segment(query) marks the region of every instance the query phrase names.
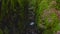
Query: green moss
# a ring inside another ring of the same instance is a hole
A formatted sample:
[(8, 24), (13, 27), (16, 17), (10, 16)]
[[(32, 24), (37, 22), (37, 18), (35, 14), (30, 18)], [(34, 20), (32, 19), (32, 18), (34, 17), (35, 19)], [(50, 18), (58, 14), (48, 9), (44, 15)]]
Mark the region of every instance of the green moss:
[(0, 28), (0, 34), (3, 34), (2, 30)]

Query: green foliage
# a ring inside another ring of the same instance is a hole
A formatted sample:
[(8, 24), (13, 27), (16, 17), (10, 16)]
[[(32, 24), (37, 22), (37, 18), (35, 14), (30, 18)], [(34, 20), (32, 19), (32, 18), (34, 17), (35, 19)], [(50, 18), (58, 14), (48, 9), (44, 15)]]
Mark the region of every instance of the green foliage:
[[(48, 4), (49, 6), (48, 1), (44, 0), (40, 1), (42, 2), (38, 2), (40, 0), (38, 0), (37, 1), (38, 5), (37, 3), (36, 14), (36, 19), (37, 17), (36, 21), (41, 21), (40, 20), (40, 16), (43, 12), (44, 9), (48, 8)], [(39, 23), (41, 22), (37, 22)]]
[(8, 34), (9, 32), (8, 28), (6, 27), (4, 30), (5, 34)]
[[(1, 3), (0, 4), (2, 5), (0, 7), (1, 9), (0, 11), (1, 11), (1, 14), (0, 14), (0, 26), (5, 23), (2, 23), (3, 20), (5, 20), (6, 23), (5, 24), (7, 24), (7, 26), (5, 25), (3, 27), (5, 27), (4, 32), (5, 32), (5, 34), (9, 34), (9, 28), (8, 27), (11, 27), (12, 28), (12, 27), (16, 27), (14, 25), (15, 22), (14, 21), (16, 18), (18, 19), (19, 18), (19, 21), (17, 22), (18, 24), (15, 24), (18, 25), (18, 29), (20, 27), (19, 31), (21, 29), (22, 30), (23, 29), (23, 25), (22, 24), (24, 23), (24, 5), (23, 4), (24, 1), (23, 0), (1, 0)], [(1, 32), (3, 32), (2, 30), (0, 30), (0, 34), (3, 34)], [(10, 22), (7, 22), (8, 19)], [(17, 18), (17, 15), (18, 15), (18, 18)], [(10, 24), (7, 24), (7, 23), (10, 23)], [(7, 27), (7, 26), (9, 26)], [(5, 18), (5, 19), (4, 19)], [(19, 22), (20, 21), (20, 22)], [(21, 27), (20, 27), (21, 26)], [(15, 29), (16, 30), (16, 29)]]
[(54, 5), (52, 6), (58, 10), (60, 10), (60, 0), (55, 0), (56, 2), (57, 3)]
[(0, 30), (0, 34), (3, 34), (1, 28)]
[[(53, 31), (60, 30), (60, 27), (59, 27), (60, 25), (58, 24), (59, 22), (58, 18), (57, 17), (56, 13), (52, 12), (50, 14), (47, 15), (43, 15), (44, 12), (44, 10), (47, 10), (49, 12), (49, 7), (51, 6), (52, 7), (57, 9), (60, 10), (60, 5), (59, 4), (60, 4), (60, 1), (59, 0), (55, 0), (56, 1), (56, 4), (55, 5), (50, 4), (50, 3), (52, 0), (1, 0), (0, 2), (3, 2), (1, 3), (2, 5), (1, 6), (0, 24), (2, 24), (2, 22), (1, 21), (3, 21), (3, 19), (4, 17), (7, 17), (5, 18), (6, 19), (8, 20), (10, 17), (13, 17), (11, 18), (12, 19), (12, 21), (10, 20), (10, 24), (9, 25), (10, 27), (14, 27), (14, 30), (15, 30), (15, 27), (13, 22), (13, 20), (15, 20), (16, 19), (16, 16), (13, 16), (13, 14), (17, 14), (19, 19), (18, 19), (17, 25), (18, 27), (17, 28), (22, 31), (24, 28), (23, 26), (24, 26), (26, 20), (25, 19), (26, 16), (25, 15), (24, 11), (25, 11), (26, 8), (25, 5), (29, 7), (27, 7), (28, 8), (28, 10), (31, 10), (29, 8), (32, 8), (33, 11), (35, 13), (35, 23), (37, 24), (37, 28), (40, 29), (41, 27), (40, 27), (41, 25), (40, 24), (45, 24), (43, 25), (44, 27), (42, 29), (44, 29), (43, 34), (53, 34)], [(4, 32), (5, 32), (5, 34), (8, 34), (9, 30), (7, 26), (5, 27)], [(50, 22), (48, 21), (49, 18), (52, 19), (52, 22)], [(2, 30), (0, 29), (0, 34), (2, 34)], [(19, 34), (18, 32), (20, 31), (15, 32)], [(44, 19), (43, 22), (42, 19)], [(42, 16), (44, 16), (43, 18)], [(32, 7), (33, 7), (33, 8)]]
[[(48, 0), (43, 0), (39, 2), (39, 0), (37, 0), (37, 9), (36, 9), (36, 23), (37, 23), (38, 28), (42, 28), (40, 26), (41, 23), (44, 27), (43, 29), (46, 29), (44, 30), (43, 34), (49, 34), (50, 33), (50, 34), (53, 34), (54, 31), (56, 31), (56, 30), (60, 30), (60, 28), (58, 27), (58, 23), (59, 23), (58, 17), (57, 17), (56, 13), (50, 11), (51, 13), (46, 16), (44, 15), (44, 17), (42, 18), (42, 16), (41, 15), (43, 15), (43, 11), (46, 9), (46, 10), (49, 10), (48, 8), (49, 8), (49, 6), (53, 6), (54, 7), (54, 5), (51, 4), (51, 5), (50, 4), (52, 0), (51, 1), (48, 1)], [(52, 22), (50, 22), (48, 21), (49, 18), (52, 19)], [(56, 8), (59, 9), (59, 8), (57, 8), (57, 5), (55, 6)], [(42, 19), (44, 19), (44, 21), (42, 22)], [(60, 6), (58, 5), (58, 6)], [(49, 11), (48, 11), (49, 12)], [(44, 25), (43, 25), (44, 24)]]

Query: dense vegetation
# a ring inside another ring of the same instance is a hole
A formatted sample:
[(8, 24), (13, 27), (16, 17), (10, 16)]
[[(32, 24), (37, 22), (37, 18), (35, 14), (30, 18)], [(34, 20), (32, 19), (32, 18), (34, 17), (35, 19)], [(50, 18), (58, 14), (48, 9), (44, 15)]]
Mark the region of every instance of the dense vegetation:
[[(59, 15), (60, 10), (60, 6), (59, 3), (60, 5), (60, 0), (0, 0), (0, 34), (55, 34), (56, 32), (56, 31), (60, 30), (60, 26), (59, 28), (60, 24), (60, 20), (59, 22), (60, 18), (60, 13)], [(31, 23), (32, 23), (32, 24), (31, 25)]]

